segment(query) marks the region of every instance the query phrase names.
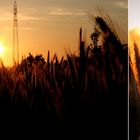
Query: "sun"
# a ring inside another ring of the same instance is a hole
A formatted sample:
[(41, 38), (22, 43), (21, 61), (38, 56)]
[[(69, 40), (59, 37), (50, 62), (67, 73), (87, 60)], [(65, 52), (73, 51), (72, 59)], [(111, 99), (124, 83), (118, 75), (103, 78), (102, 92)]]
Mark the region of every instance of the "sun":
[(4, 46), (1, 42), (0, 45), (0, 57), (4, 52)]

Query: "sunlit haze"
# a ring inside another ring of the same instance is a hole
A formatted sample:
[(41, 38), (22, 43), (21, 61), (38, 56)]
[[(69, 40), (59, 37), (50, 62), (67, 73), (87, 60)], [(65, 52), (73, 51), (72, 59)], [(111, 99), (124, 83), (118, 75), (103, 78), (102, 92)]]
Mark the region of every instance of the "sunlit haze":
[[(18, 10), (18, 20), (19, 42), (19, 49), (20, 59), (27, 56), (29, 52), (34, 55), (38, 54), (42, 54), (46, 59), (47, 55), (47, 51), (50, 50), (52, 56), (55, 52), (59, 58), (63, 55), (65, 56), (65, 50), (70, 49), (72, 53), (76, 53), (78, 50), (79, 32), (79, 28), (82, 27), (86, 35), (88, 44), (90, 34), (93, 29), (93, 22), (89, 19), (89, 14), (97, 15), (98, 11), (97, 9), (103, 9), (104, 12), (110, 16), (112, 20), (115, 24), (119, 28), (121, 32), (120, 32), (124, 40), (128, 40), (127, 39), (128, 19), (127, 14), (128, 9), (127, 4), (127, 0), (84, 0), (17, 0)], [(0, 57), (2, 54), (2, 58), (6, 66), (7, 65), (13, 65), (13, 49), (13, 12), (14, 0), (1, 0), (0, 9), (1, 14), (0, 23), (0, 40), (4, 43), (0, 47)], [(7, 51), (3, 52), (2, 48)]]
[(140, 9), (139, 5), (140, 7), (140, 1), (138, 0), (129, 0), (129, 12), (128, 10), (129, 14), (128, 12), (129, 18), (129, 23), (128, 21), (129, 30), (130, 30), (137, 27), (138, 28), (140, 28), (140, 20), (138, 16), (139, 16)]
[(0, 55), (1, 57), (4, 52), (4, 47), (2, 43), (0, 43)]

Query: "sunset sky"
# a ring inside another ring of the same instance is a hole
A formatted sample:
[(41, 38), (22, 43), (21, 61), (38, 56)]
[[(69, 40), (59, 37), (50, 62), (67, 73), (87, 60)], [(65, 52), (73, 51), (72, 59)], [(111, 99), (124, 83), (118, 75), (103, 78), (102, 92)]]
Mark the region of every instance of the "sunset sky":
[[(97, 15), (98, 11), (97, 8), (103, 9), (104, 12), (110, 16), (114, 23), (118, 26), (120, 30), (124, 40), (127, 40), (128, 20), (128, 4), (127, 0), (17, 0), (18, 8), (18, 14), (19, 36), (19, 48), (20, 58), (27, 56), (29, 52), (35, 55), (38, 54), (42, 54), (46, 58), (48, 49), (51, 51), (51, 57), (55, 52), (60, 57), (65, 54), (65, 50), (70, 49), (72, 53), (77, 52), (78, 48), (79, 30), (80, 27), (83, 27), (84, 30), (86, 30), (86, 36), (88, 41), (90, 34), (93, 29), (93, 24), (88, 15), (89, 14)], [(0, 20), (0, 44), (3, 44), (4, 50), (2, 54), (0, 54), (6, 66), (7, 65), (11, 65), (13, 61), (12, 56), (12, 48), (13, 30), (12, 32), (13, 24), (13, 10), (14, 0), (0, 0), (0, 11), (1, 15)], [(130, 6), (132, 1), (130, 0)]]

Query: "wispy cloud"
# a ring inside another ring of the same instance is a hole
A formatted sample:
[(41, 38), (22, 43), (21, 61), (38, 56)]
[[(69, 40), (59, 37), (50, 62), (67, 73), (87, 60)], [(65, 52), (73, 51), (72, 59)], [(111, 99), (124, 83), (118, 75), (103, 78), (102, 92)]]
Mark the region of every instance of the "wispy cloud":
[(128, 9), (128, 2), (126, 1), (118, 1), (114, 3), (116, 4), (116, 6), (124, 9)]
[[(36, 28), (32, 27), (23, 27), (25, 26), (21, 27), (20, 25), (19, 30), (24, 30), (31, 31), (38, 30)], [(13, 29), (12, 25), (11, 27), (4, 26), (3, 29), (3, 30), (8, 31), (14, 30)]]
[(29, 20), (27, 21), (32, 20), (32, 21), (35, 20), (40, 20), (40, 18), (39, 17), (31, 16), (20, 14), (18, 16), (20, 20)]
[[(23, 21), (28, 20), (28, 21), (30, 20), (34, 21), (32, 20), (40, 20), (40, 18), (36, 16), (35, 18), (35, 16), (31, 16), (19, 13), (18, 15), (18, 19)], [(8, 21), (12, 21), (13, 19), (13, 14), (9, 12), (3, 12), (3, 13), (0, 18), (0, 21), (3, 22)]]
[(49, 15), (58, 16), (84, 16), (88, 14), (84, 11), (82, 10), (69, 9), (59, 8), (58, 8), (51, 8), (49, 12)]
[(0, 18), (1, 23), (3, 21), (10, 21), (13, 17), (11, 13), (9, 12), (1, 12), (3, 13)]

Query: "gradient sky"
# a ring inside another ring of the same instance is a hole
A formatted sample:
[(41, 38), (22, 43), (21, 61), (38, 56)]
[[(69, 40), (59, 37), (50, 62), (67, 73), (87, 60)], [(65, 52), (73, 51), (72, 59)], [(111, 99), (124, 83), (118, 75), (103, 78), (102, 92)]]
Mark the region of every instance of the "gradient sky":
[(140, 20), (139, 16), (140, 10), (140, 0), (129, 0), (129, 25), (128, 23), (129, 29), (131, 29), (137, 27), (139, 27), (140, 29)]
[[(99, 13), (97, 9), (98, 7), (104, 11), (110, 16), (114, 23), (118, 26), (120, 30), (124, 40), (127, 40), (128, 20), (128, 4), (127, 0), (17, 0), (18, 7), (19, 41), (19, 47), (20, 58), (23, 56), (27, 56), (29, 52), (35, 55), (38, 54), (42, 54), (46, 58), (48, 49), (51, 51), (51, 56), (56, 52), (59, 58), (60, 57), (65, 54), (65, 50), (70, 49), (72, 53), (77, 52), (78, 48), (79, 30), (80, 27), (83, 27), (84, 30), (86, 30), (86, 36), (88, 41), (90, 34), (93, 29), (93, 24), (88, 15), (88, 13), (95, 15)], [(0, 41), (4, 44), (5, 48), (5, 52), (1, 57), (6, 65), (12, 64), (12, 42), (13, 36), (12, 32), (13, 20), (13, 8), (14, 0), (0, 0), (0, 14), (1, 12), (0, 21)]]

